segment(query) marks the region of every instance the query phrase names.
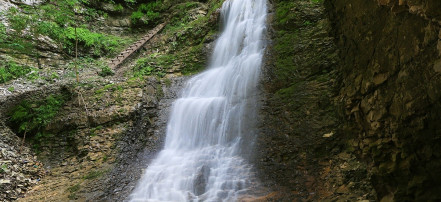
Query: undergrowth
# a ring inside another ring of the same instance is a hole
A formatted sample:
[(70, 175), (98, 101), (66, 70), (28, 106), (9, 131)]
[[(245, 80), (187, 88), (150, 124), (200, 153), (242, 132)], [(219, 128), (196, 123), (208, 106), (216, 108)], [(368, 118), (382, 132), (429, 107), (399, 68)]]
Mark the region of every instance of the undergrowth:
[[(119, 46), (126, 44), (127, 41), (119, 37), (95, 32), (88, 29), (86, 23), (94, 21), (100, 16), (105, 16), (104, 12), (96, 10), (87, 6), (90, 2), (86, 1), (71, 0), (65, 1), (57, 1), (53, 0), (35, 7), (20, 4), (20, 8), (16, 8), (12, 7), (8, 10), (0, 15), (5, 16), (10, 28), (8, 30), (3, 22), (0, 25), (0, 48), (7, 50), (7, 53), (17, 53), (26, 54), (39, 57), (37, 49), (44, 43), (40, 40), (34, 40), (43, 36), (48, 36), (52, 41), (48, 42), (57, 44), (59, 52), (71, 55), (75, 54), (75, 41), (77, 35), (79, 43), (79, 49), (81, 53), (89, 53), (94, 56), (99, 56), (114, 53)], [(77, 27), (77, 34), (75, 34), (75, 27)]]
[(30, 79), (34, 75), (32, 71), (36, 72), (37, 70), (33, 68), (32, 67), (19, 65), (14, 62), (8, 62), (4, 64), (0, 63), (0, 83), (4, 83), (11, 80), (19, 78), (24, 76), (28, 76)]
[(134, 12), (132, 13), (131, 17), (131, 21), (133, 25), (144, 25), (157, 24), (157, 21), (160, 17), (160, 12), (163, 11), (162, 6), (161, 8), (162, 2), (158, 0), (147, 3), (144, 3), (138, 6), (138, 9)]
[[(208, 57), (204, 49), (204, 44), (208, 41), (212, 41), (218, 30), (218, 26), (215, 11), (222, 6), (223, 1), (215, 0), (211, 0), (207, 2), (207, 8), (204, 7), (204, 4), (195, 1), (187, 2), (181, 0), (167, 1), (162, 7), (170, 6), (169, 10), (170, 14), (169, 21), (163, 32), (170, 41), (166, 46), (161, 47), (162, 51), (147, 56), (138, 60), (133, 70), (135, 77), (150, 75), (154, 75), (162, 78), (167, 72), (174, 71), (179, 71), (185, 75), (193, 74), (201, 71), (207, 64)], [(203, 14), (199, 11), (203, 11)]]
[(70, 96), (66, 94), (61, 94), (57, 95), (48, 95), (45, 99), (37, 101), (33, 101), (25, 100), (12, 109), (9, 113), (10, 120), (10, 124), (18, 135), (31, 137), (30, 138), (33, 143), (34, 149), (38, 149), (40, 144), (43, 139), (52, 137), (53, 135), (46, 132), (45, 129), (51, 122), (57, 114), (64, 104), (69, 98)]

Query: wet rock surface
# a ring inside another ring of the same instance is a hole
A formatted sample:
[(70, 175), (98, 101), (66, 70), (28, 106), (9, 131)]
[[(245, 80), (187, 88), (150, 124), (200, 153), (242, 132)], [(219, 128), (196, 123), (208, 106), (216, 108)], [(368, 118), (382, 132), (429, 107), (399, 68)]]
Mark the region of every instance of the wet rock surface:
[(161, 149), (164, 143), (169, 112), (173, 102), (177, 97), (180, 90), (183, 86), (185, 79), (184, 77), (173, 77), (169, 85), (157, 85), (155, 90), (152, 86), (147, 86), (143, 91), (145, 96), (143, 96), (142, 109), (137, 113), (134, 125), (121, 140), (118, 141), (117, 146), (118, 150), (123, 151), (117, 156), (118, 166), (111, 170), (105, 180), (98, 182), (102, 187), (96, 190), (106, 190), (103, 195), (98, 198), (99, 200), (114, 201), (122, 201), (126, 199), (134, 188), (149, 163)]
[(440, 34), (441, 1), (425, 0), (419, 1), (375, 0), (363, 1), (332, 0), (326, 2), (333, 25), (333, 32), (340, 50), (342, 82), (339, 98), (342, 103), (345, 120), (344, 125), (346, 132), (352, 139), (351, 146), (367, 164), (368, 172), (377, 191), (378, 199), (384, 201), (441, 201), (441, 176), (439, 171), (441, 168), (440, 143), (441, 131), (439, 123), (441, 119), (441, 92), (438, 88), (441, 84), (441, 76), (439, 72), (440, 50), (441, 39)]
[(339, 86), (338, 51), (333, 38), (329, 32), (331, 27), (323, 4), (310, 1), (281, 1), (275, 1), (273, 10), (274, 14), (271, 20), (273, 27), (270, 32), (271, 42), (268, 48), (267, 59), (264, 69), (262, 88), (263, 92), (259, 127), (260, 131), (256, 146), (256, 167), (263, 184), (273, 191), (259, 198), (250, 198), (249, 201), (346, 201), (375, 200), (375, 192), (370, 183), (365, 164), (360, 162), (347, 147), (348, 138), (342, 129), (342, 116), (339, 112), (339, 103), (337, 99)]

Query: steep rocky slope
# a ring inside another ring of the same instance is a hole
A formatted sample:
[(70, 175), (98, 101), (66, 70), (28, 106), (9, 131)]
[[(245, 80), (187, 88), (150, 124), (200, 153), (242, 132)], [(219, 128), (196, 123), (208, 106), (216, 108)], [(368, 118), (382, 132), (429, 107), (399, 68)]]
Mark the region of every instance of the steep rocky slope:
[(23, 143), (5, 124), (4, 122), (0, 121), (0, 161), (1, 165), (0, 170), (0, 200), (5, 201), (9, 201), (16, 200), (19, 196), (23, 196), (30, 188), (38, 183), (45, 174), (41, 163), (37, 161), (37, 156), (27, 147)]
[(261, 114), (260, 134), (257, 143), (256, 157), (257, 167), (263, 182), (267, 186), (277, 191), (271, 195), (272, 200), (315, 201), (346, 201), (369, 200), (375, 199), (375, 192), (370, 184), (365, 164), (361, 163), (346, 145), (348, 138), (342, 130), (342, 115), (338, 113), (339, 109), (339, 102), (337, 98), (340, 85), (340, 76), (338, 62), (338, 50), (330, 33), (331, 27), (322, 1), (288, 1), (280, 0), (274, 2), (273, 17), (270, 21), (272, 25), (266, 63), (264, 67), (263, 98)]
[(435, 0), (350, 0), (330, 0), (326, 2), (333, 28), (333, 32), (340, 51), (340, 68), (342, 76), (342, 87), (339, 92), (339, 98), (344, 106), (344, 132), (352, 137), (351, 144), (362, 159), (367, 163), (368, 171), (378, 195), (378, 199), (384, 201), (437, 201), (441, 199), (441, 176), (439, 171), (441, 167), (441, 141), (441, 130), (440, 126), (441, 116), (441, 92), (439, 87), (441, 83), (441, 1)]

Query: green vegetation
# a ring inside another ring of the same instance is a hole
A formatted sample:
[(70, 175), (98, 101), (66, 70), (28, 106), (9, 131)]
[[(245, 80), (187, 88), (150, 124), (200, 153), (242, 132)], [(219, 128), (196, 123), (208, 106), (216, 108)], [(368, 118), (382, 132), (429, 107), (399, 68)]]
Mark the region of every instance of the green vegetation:
[(295, 8), (295, 2), (283, 1), (279, 1), (277, 4), (275, 17), (276, 17), (275, 23), (277, 26), (281, 26), (285, 25), (290, 21), (291, 21), (295, 20), (296, 16), (296, 12), (293, 12), (293, 8)]
[(102, 176), (105, 172), (104, 171), (96, 170), (92, 170), (94, 171), (90, 171), (87, 175), (83, 176), (83, 179), (89, 180), (98, 178)]
[(101, 95), (105, 92), (109, 91), (113, 91), (112, 92), (118, 89), (117, 85), (116, 87), (115, 84), (108, 84), (106, 85), (102, 88), (98, 89), (100, 90), (95, 91), (96, 96), (97, 95)]
[(8, 167), (6, 164), (2, 164), (0, 167), (0, 174), (3, 173), (5, 173)]
[(171, 80), (167, 78), (163, 80), (165, 81), (164, 82), (166, 86), (166, 87), (170, 87), (171, 85)]
[(109, 157), (106, 155), (102, 158), (103, 163), (104, 162), (108, 162), (107, 161)]
[(39, 137), (48, 136), (44, 132), (45, 127), (50, 123), (67, 100), (69, 96), (65, 95), (51, 95), (40, 101), (32, 102), (27, 100), (23, 101), (10, 112), (10, 119), (11, 123), (15, 128), (19, 134), (29, 133), (38, 135), (35, 137)]
[(132, 13), (131, 17), (131, 21), (133, 25), (147, 25), (151, 24), (156, 21), (160, 18), (160, 13), (158, 12), (162, 11), (161, 7), (162, 3), (158, 0), (157, 1), (153, 1), (146, 4), (141, 4), (136, 11)]
[(137, 61), (135, 66), (134, 67), (134, 75), (137, 76), (145, 76), (154, 75), (160, 77), (161, 77), (165, 76), (165, 72), (166, 68), (170, 68), (174, 62), (175, 59), (173, 55), (164, 55), (152, 54), (144, 58), (142, 58)]
[(71, 193), (77, 192), (80, 188), (80, 185), (78, 184), (75, 185), (70, 187), (66, 190), (69, 191)]
[(69, 96), (65, 94), (61, 94), (59, 95), (50, 95), (43, 100), (35, 101), (30, 101), (26, 100), (22, 101), (19, 105), (15, 107), (9, 112), (10, 120), (10, 124), (17, 134), (21, 135), (25, 137), (28, 136), (30, 141), (35, 151), (39, 154), (40, 145), (48, 139), (52, 139), (54, 135), (46, 132), (45, 129), (51, 122), (61, 108), (64, 104), (69, 98)]
[(0, 62), (0, 83), (4, 83), (10, 80), (16, 79), (24, 76), (28, 74), (32, 71), (36, 71), (37, 70), (28, 66), (22, 66), (17, 64), (13, 62), (9, 62), (5, 64), (1, 64)]
[(70, 193), (68, 197), (70, 200), (74, 200), (77, 199), (76, 192), (80, 190), (81, 186), (80, 188), (80, 184), (75, 184), (77, 185), (74, 185), (68, 188), (67, 191), (70, 192)]
[(57, 36), (58, 41), (62, 41), (68, 53), (72, 54), (74, 53), (75, 41), (76, 37), (78, 37), (78, 41), (82, 48), (86, 50), (86, 51), (90, 51), (93, 56), (99, 56), (103, 55), (107, 53), (114, 53), (117, 47), (119, 46), (118, 37), (106, 35), (98, 33), (92, 32), (85, 28), (77, 28), (75, 35), (75, 28), (69, 26), (61, 35)]
[(116, 10), (114, 11), (120, 12), (124, 10), (124, 7), (120, 4), (116, 4), (114, 8)]
[(162, 86), (163, 85), (158, 84), (156, 87), (156, 96), (159, 100), (160, 99), (164, 96), (164, 92)]
[[(218, 28), (217, 23), (213, 23), (214, 12), (222, 5), (223, 1), (215, 0), (211, 0), (207, 2), (209, 10), (204, 9), (204, 5), (199, 2), (187, 2), (180, 0), (166, 1), (161, 5), (162, 9), (169, 8), (170, 15), (168, 24), (164, 29), (163, 33), (165, 33), (166, 37), (171, 39), (170, 43), (163, 47), (167, 51), (152, 54), (138, 60), (133, 70), (134, 77), (155, 75), (153, 76), (163, 77), (166, 72), (179, 71), (186, 75), (197, 73), (203, 69), (206, 65), (206, 60), (208, 57), (204, 53), (203, 47), (205, 42), (209, 40), (213, 40), (215, 34)], [(194, 9), (199, 9), (208, 13), (204, 14), (196, 13)], [(180, 69), (172, 69), (178, 67)]]
[[(41, 36), (47, 36), (57, 44), (60, 52), (71, 55), (74, 55), (76, 37), (78, 37), (80, 52), (89, 52), (94, 56), (99, 56), (110, 53), (114, 53), (119, 44), (118, 40), (121, 38), (91, 31), (85, 26), (78, 26), (90, 21), (94, 21), (97, 17), (106, 15), (102, 11), (98, 11), (92, 8), (88, 7), (89, 1), (83, 0), (69, 0), (65, 1), (51, 0), (36, 7), (21, 5), (20, 8), (11, 8), (4, 14), (11, 29), (7, 32), (4, 24), (0, 24), (0, 43), (0, 47), (6, 50), (11, 54), (15, 53), (32, 55), (38, 58), (38, 51), (34, 51), (44, 42), (35, 39)], [(75, 27), (77, 27), (77, 34), (75, 34)]]
[(321, 3), (325, 0), (310, 0), (314, 3)]
[[(96, 68), (98, 75), (104, 77), (114, 75), (114, 72), (103, 63), (104, 60), (95, 60), (99, 57), (108, 57), (113, 56), (121, 50), (128, 44), (132, 42), (128, 37), (122, 37), (100, 33), (93, 29), (97, 22), (97, 18), (106, 17), (107, 13), (103, 10), (94, 9), (97, 3), (87, 0), (49, 0), (35, 6), (30, 6), (22, 4), (16, 8), (12, 8), (0, 14), (5, 17), (8, 27), (1, 21), (0, 26), (0, 49), (7, 55), (13, 56), (11, 61), (17, 61), (22, 64), (23, 59), (18, 59), (24, 54), (28, 58), (36, 61), (29, 62), (37, 65), (44, 64), (38, 68), (46, 67), (47, 63), (41, 63), (42, 56), (40, 52), (49, 48), (54, 52), (69, 59), (75, 56), (76, 44), (78, 40), (78, 60), (74, 62), (68, 62), (69, 69)], [(205, 4), (197, 1), (179, 0), (152, 0), (143, 2), (132, 0), (105, 0), (113, 5), (113, 12), (125, 13), (123, 11), (126, 7), (134, 12), (130, 16), (133, 26), (144, 25), (152, 26), (164, 21), (170, 21), (163, 32), (171, 41), (162, 47), (157, 55), (150, 55), (137, 61), (136, 65), (133, 69), (134, 77), (153, 76), (163, 77), (168, 71), (181, 72), (186, 75), (201, 71), (206, 65), (207, 56), (204, 49), (204, 42), (213, 40), (218, 28), (214, 12), (222, 5), (223, 1), (217, 0), (208, 0)], [(39, 73), (30, 67), (24, 66), (20, 67), (12, 62), (8, 65), (0, 64), (0, 84), (24, 76), (28, 79), (34, 79), (39, 78)], [(43, 68), (41, 75), (49, 75), (42, 78), (48, 82), (53, 82), (61, 78), (75, 78), (75, 74), (68, 71), (65, 76), (47, 72)]]
[(103, 126), (97, 126), (97, 127), (90, 129), (89, 136), (92, 137), (96, 136), (97, 135), (97, 131), (102, 130)]
[(110, 67), (106, 66), (102, 67), (100, 72), (98, 74), (103, 77), (110, 76), (114, 75), (114, 73)]

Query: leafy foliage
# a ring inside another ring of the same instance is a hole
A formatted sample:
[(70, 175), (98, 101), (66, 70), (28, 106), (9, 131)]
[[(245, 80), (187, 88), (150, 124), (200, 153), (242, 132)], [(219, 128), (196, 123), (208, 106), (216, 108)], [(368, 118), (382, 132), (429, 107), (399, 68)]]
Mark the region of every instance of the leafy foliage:
[(134, 25), (145, 25), (152, 24), (152, 22), (159, 19), (160, 15), (159, 11), (161, 11), (161, 2), (159, 1), (154, 1), (146, 4), (142, 4), (139, 6), (137, 11), (133, 12), (131, 16), (131, 20)]
[[(68, 0), (64, 1), (56, 0), (51, 0), (37, 7), (38, 8), (24, 5), (19, 9), (12, 7), (4, 14), (11, 29), (7, 30), (4, 24), (0, 24), (0, 42), (5, 42), (0, 44), (0, 48), (5, 48), (11, 51), (25, 54), (34, 55), (39, 52), (34, 50), (39, 46), (40, 41), (34, 40), (40, 36), (48, 36), (60, 47), (60, 51), (69, 54), (73, 54), (75, 46), (75, 27), (79, 22), (78, 16), (81, 15), (82, 19), (88, 21), (92, 21), (105, 13), (83, 5), (89, 5), (89, 0)], [(118, 37), (106, 35), (90, 31), (85, 27), (79, 27), (77, 30), (80, 49), (91, 52), (93, 56), (98, 56), (108, 53), (112, 53), (119, 44), (117, 43)]]
[(23, 101), (11, 111), (10, 116), (10, 120), (13, 125), (16, 126), (18, 133), (31, 133), (41, 135), (45, 135), (42, 132), (44, 129), (53, 119), (64, 104), (67, 99), (67, 95), (50, 95), (42, 101), (37, 102)]
[(147, 76), (154, 75), (160, 77), (166, 76), (165, 75), (165, 68), (170, 67), (173, 62), (173, 57), (169, 55), (163, 55), (159, 56), (156, 54), (152, 54), (148, 56), (149, 57), (139, 59), (134, 67), (134, 76)]
[(30, 72), (34, 69), (28, 66), (21, 66), (13, 62), (9, 62), (0, 66), (0, 83), (4, 83), (10, 80), (12, 80), (26, 75), (30, 73)]
[(77, 28), (75, 35), (75, 29), (72, 27), (68, 27), (63, 34), (61, 40), (64, 40), (65, 44), (71, 52), (75, 44), (75, 40), (77, 36), (80, 44), (84, 47), (92, 50), (93, 55), (99, 56), (108, 52), (113, 52), (119, 44), (118, 43), (118, 38), (113, 36), (108, 36), (103, 34), (92, 32), (90, 30), (83, 28)]
[(106, 66), (102, 67), (100, 72), (98, 74), (103, 77), (114, 75), (114, 73), (111, 68), (107, 67), (109, 66)]
[(6, 28), (6, 27), (3, 22), (0, 22), (0, 44), (6, 43), (5, 42), (7, 37)]
[(0, 169), (0, 174), (3, 173), (5, 173), (8, 168), (7, 164), (1, 164)]

